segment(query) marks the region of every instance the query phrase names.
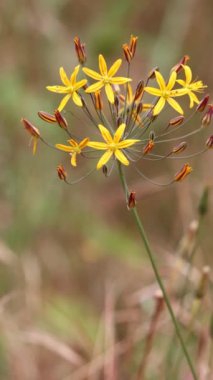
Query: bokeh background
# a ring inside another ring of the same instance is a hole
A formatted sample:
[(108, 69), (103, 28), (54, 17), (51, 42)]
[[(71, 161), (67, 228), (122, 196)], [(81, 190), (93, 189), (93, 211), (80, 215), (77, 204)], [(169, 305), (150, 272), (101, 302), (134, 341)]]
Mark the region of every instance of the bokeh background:
[[(0, 5), (0, 128), (1, 132), (0, 145), (0, 302), (0, 379), (59, 380), (86, 378), (76, 372), (78, 368), (89, 360), (99, 332), (108, 293), (113, 294), (116, 305), (136, 292), (154, 283), (154, 278), (130, 214), (126, 209), (120, 184), (115, 173), (108, 179), (97, 173), (71, 188), (57, 179), (56, 167), (61, 161), (76, 179), (78, 175), (69, 168), (69, 163), (63, 155), (40, 145), (36, 156), (32, 156), (29, 146), (29, 137), (19, 121), (24, 116), (36, 124), (49, 141), (59, 141), (62, 137), (61, 132), (50, 126), (45, 125), (37, 117), (37, 110), (54, 111), (60, 98), (47, 92), (44, 86), (58, 83), (58, 69), (62, 64), (69, 73), (77, 63), (72, 40), (77, 35), (86, 43), (89, 65), (97, 67), (97, 54), (103, 53), (111, 63), (122, 54), (121, 45), (128, 41), (131, 33), (139, 36), (138, 48), (134, 64), (134, 75), (137, 81), (157, 65), (166, 76), (171, 68), (185, 53), (191, 57), (190, 63), (195, 77), (199, 76), (209, 87), (208, 92), (213, 96), (213, 52), (212, 45), (213, 25), (212, 21), (213, 5), (212, 0), (143, 0), (139, 1), (123, 0), (88, 1), (84, 0), (1, 0)], [(212, 151), (190, 161), (194, 169), (193, 174), (182, 183), (166, 188), (159, 188), (143, 180), (133, 173), (129, 173), (130, 188), (136, 190), (139, 209), (163, 274), (168, 277), (167, 255), (174, 255), (180, 240), (192, 220), (196, 219), (198, 203), (205, 187), (209, 186), (210, 192), (208, 213), (203, 223), (196, 264), (198, 269), (205, 265), (212, 265), (213, 182), (213, 160)], [(145, 174), (157, 180), (165, 179), (179, 167), (180, 163), (173, 162), (169, 167), (147, 165), (144, 169)], [(195, 151), (206, 140), (199, 134), (193, 140)], [(129, 329), (138, 321), (138, 314), (133, 314)], [(122, 379), (129, 379), (128, 370), (123, 375)], [(71, 119), (78, 125), (80, 121)]]

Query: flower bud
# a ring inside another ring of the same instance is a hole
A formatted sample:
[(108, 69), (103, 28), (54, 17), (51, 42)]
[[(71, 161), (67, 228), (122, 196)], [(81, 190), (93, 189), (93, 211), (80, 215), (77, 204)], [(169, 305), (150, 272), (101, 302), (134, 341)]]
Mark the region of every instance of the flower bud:
[(67, 174), (63, 166), (64, 165), (58, 165), (57, 167), (57, 171), (59, 179), (65, 181), (67, 177)]
[(174, 127), (178, 126), (182, 124), (184, 120), (184, 116), (180, 115), (180, 116), (175, 117), (170, 120), (168, 124), (168, 128), (170, 126), (174, 126)]
[(97, 111), (98, 109), (100, 112), (103, 108), (103, 103), (101, 99), (100, 91), (98, 91), (94, 93), (95, 101), (95, 107)]
[(114, 104), (117, 115), (118, 115), (119, 111), (119, 104), (120, 106), (119, 96), (117, 95), (115, 95), (115, 99)]
[(187, 143), (185, 142), (181, 142), (181, 143), (174, 147), (173, 148), (171, 153), (174, 154), (182, 152), (187, 148)]
[(213, 113), (213, 105), (211, 104), (210, 104), (207, 111), (203, 117), (202, 120), (202, 126), (208, 126), (211, 122), (212, 117)]
[(180, 171), (176, 173), (174, 180), (178, 182), (179, 181), (183, 180), (186, 176), (192, 172), (192, 167), (189, 166), (189, 164), (184, 164)]
[(155, 144), (154, 145), (154, 141), (150, 139), (146, 145), (143, 149), (143, 155), (145, 155), (149, 153), (153, 148)]
[(75, 49), (78, 60), (80, 64), (84, 64), (86, 61), (86, 55), (85, 48), (85, 44), (82, 44), (79, 37), (77, 35), (74, 39)]
[(38, 129), (30, 122), (27, 119), (23, 118), (22, 117), (21, 121), (23, 124), (25, 128), (30, 134), (31, 136), (39, 138), (40, 137), (40, 133)]
[(57, 121), (58, 124), (61, 128), (66, 130), (68, 126), (68, 124), (66, 120), (62, 115), (59, 110), (56, 110), (55, 113), (55, 117)]
[(208, 103), (209, 99), (209, 95), (206, 95), (200, 102), (197, 106), (196, 111), (201, 112), (203, 112), (205, 109)]
[(206, 142), (206, 145), (208, 149), (212, 149), (213, 147), (213, 135), (212, 135), (209, 137), (208, 138)]
[(106, 165), (103, 165), (102, 170), (102, 171), (106, 178), (108, 175), (108, 169)]
[(136, 195), (135, 197), (136, 193), (135, 192), (131, 192), (128, 199), (128, 203), (127, 205), (128, 209), (131, 209), (135, 207), (136, 205)]
[(125, 58), (128, 63), (130, 63), (132, 59), (132, 55), (130, 50), (128, 44), (123, 44), (122, 46)]
[(143, 94), (144, 86), (144, 81), (142, 80), (140, 80), (136, 88), (134, 99), (134, 101), (135, 101), (141, 98), (142, 94)]
[(136, 51), (138, 37), (136, 36), (131, 35), (129, 44), (129, 48), (132, 55), (132, 57), (133, 59)]
[(39, 110), (38, 115), (43, 121), (50, 123), (54, 123), (56, 122), (56, 118), (55, 116), (44, 111), (40, 111)]
[(182, 69), (184, 64), (185, 66), (186, 64), (190, 58), (188, 55), (184, 55), (182, 59), (171, 69), (171, 73), (172, 71), (176, 71), (176, 73), (179, 73)]

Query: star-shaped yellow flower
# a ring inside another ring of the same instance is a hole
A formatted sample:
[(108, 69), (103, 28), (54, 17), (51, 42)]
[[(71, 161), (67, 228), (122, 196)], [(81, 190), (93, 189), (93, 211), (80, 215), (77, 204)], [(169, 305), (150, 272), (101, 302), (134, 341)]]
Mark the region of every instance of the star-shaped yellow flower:
[(185, 95), (188, 91), (185, 89), (178, 89), (172, 90), (176, 82), (177, 74), (175, 71), (172, 71), (167, 85), (163, 77), (159, 71), (155, 71), (155, 74), (156, 80), (159, 86), (159, 89), (151, 87), (145, 87), (145, 91), (152, 95), (159, 97), (159, 99), (155, 107), (154, 106), (153, 114), (154, 116), (159, 114), (162, 110), (167, 102), (179, 113), (182, 114), (184, 113), (180, 105), (172, 98), (179, 96)]
[(98, 81), (98, 82), (93, 84), (86, 89), (86, 92), (89, 93), (95, 92), (99, 90), (103, 87), (105, 87), (105, 91), (108, 99), (110, 103), (114, 104), (114, 92), (112, 86), (114, 84), (124, 84), (132, 80), (130, 78), (118, 77), (114, 77), (114, 76), (120, 67), (122, 62), (122, 60), (120, 59), (116, 60), (109, 70), (108, 70), (106, 62), (103, 56), (100, 53), (99, 58), (99, 64), (100, 74), (95, 71), (88, 68), (83, 68), (84, 73), (90, 77)]
[(113, 137), (111, 135), (107, 128), (100, 124), (98, 127), (105, 142), (98, 142), (92, 141), (88, 142), (88, 146), (98, 150), (106, 150), (106, 151), (102, 156), (98, 162), (97, 165), (97, 169), (99, 169), (108, 162), (114, 154), (115, 158), (125, 165), (129, 165), (129, 161), (128, 160), (122, 151), (122, 149), (123, 149), (127, 148), (140, 141), (141, 140), (133, 139), (127, 139), (121, 140), (124, 134), (124, 133), (126, 126), (123, 122), (118, 128), (115, 133)]
[(177, 82), (178, 83), (185, 89), (187, 90), (187, 95), (189, 96), (190, 102), (190, 108), (193, 108), (195, 102), (197, 104), (199, 103), (199, 99), (197, 97), (193, 92), (203, 92), (203, 89), (207, 87), (208, 86), (204, 85), (202, 81), (196, 81), (192, 82), (192, 73), (191, 68), (187, 65), (182, 65), (183, 68), (185, 73), (185, 81), (181, 79), (178, 79)]
[(87, 138), (85, 138), (79, 143), (73, 139), (69, 139), (68, 141), (70, 145), (70, 146), (65, 145), (61, 144), (57, 144), (55, 145), (57, 149), (70, 153), (71, 157), (71, 165), (75, 167), (77, 166), (76, 160), (77, 154), (81, 154), (83, 148), (85, 148), (88, 144), (89, 139)]
[(77, 91), (87, 83), (86, 79), (81, 80), (77, 82), (77, 76), (79, 71), (80, 65), (79, 65), (75, 67), (75, 68), (69, 79), (63, 67), (62, 68), (61, 66), (59, 71), (61, 80), (64, 85), (65, 86), (58, 86), (60, 85), (52, 86), (48, 86), (46, 87), (48, 90), (56, 93), (67, 94), (62, 100), (58, 108), (59, 111), (62, 111), (63, 109), (71, 97), (73, 101), (77, 106), (82, 107), (82, 101), (80, 97), (77, 92)]

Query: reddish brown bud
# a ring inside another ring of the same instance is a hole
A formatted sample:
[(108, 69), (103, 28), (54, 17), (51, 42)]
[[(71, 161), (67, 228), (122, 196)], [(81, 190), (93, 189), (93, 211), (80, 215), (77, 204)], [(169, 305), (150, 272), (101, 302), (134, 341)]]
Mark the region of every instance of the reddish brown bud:
[(135, 207), (136, 205), (136, 194), (135, 192), (131, 192), (128, 199), (128, 203), (127, 205), (128, 209), (131, 209)]
[(129, 48), (132, 55), (132, 59), (134, 57), (136, 50), (138, 37), (136, 36), (131, 35), (129, 44)]
[(200, 102), (197, 107), (196, 110), (196, 111), (201, 112), (203, 112), (205, 109), (208, 103), (209, 99), (209, 95), (206, 95)]
[(210, 104), (208, 107), (208, 109), (204, 116), (203, 115), (202, 124), (204, 126), (208, 126), (211, 122), (211, 121), (213, 114), (213, 104)]
[(22, 117), (21, 121), (23, 124), (25, 128), (30, 134), (31, 136), (39, 138), (40, 137), (40, 133), (38, 129), (30, 122), (27, 119), (23, 118)]
[(39, 110), (38, 115), (43, 121), (50, 123), (55, 123), (56, 121), (56, 120), (55, 116), (44, 111), (40, 111)]
[(180, 116), (175, 117), (170, 120), (168, 126), (168, 127), (170, 126), (174, 126), (174, 127), (178, 126), (182, 124), (184, 120), (184, 116), (180, 115)]
[(80, 64), (84, 64), (86, 61), (86, 55), (85, 48), (85, 44), (82, 44), (79, 37), (77, 35), (74, 39), (75, 48), (76, 54), (78, 58)]
[(136, 116), (142, 112), (143, 108), (143, 103), (141, 102), (139, 103), (138, 104), (136, 108)]
[(190, 58), (188, 55), (184, 55), (182, 59), (170, 70), (172, 71), (176, 71), (176, 73), (179, 73), (182, 69), (184, 64), (185, 66), (186, 64)]
[(187, 147), (187, 143), (185, 142), (181, 142), (181, 143), (174, 147), (173, 148), (171, 153), (175, 154), (178, 153), (183, 152)]
[(134, 99), (134, 101), (135, 101), (141, 98), (142, 95), (144, 91), (144, 84), (143, 80), (140, 80), (136, 88)]
[(213, 135), (212, 135), (209, 137), (208, 138), (206, 142), (206, 144), (207, 148), (212, 149), (213, 147)]
[(179, 181), (183, 180), (186, 176), (192, 172), (192, 167), (189, 166), (189, 164), (184, 164), (180, 171), (176, 173), (174, 180), (178, 182)]
[(98, 91), (94, 93), (95, 101), (95, 107), (97, 111), (98, 109), (100, 112), (103, 108), (103, 103), (101, 98), (100, 91)]
[(57, 121), (58, 124), (61, 128), (66, 130), (68, 126), (68, 124), (66, 120), (62, 115), (59, 110), (56, 110), (55, 113), (55, 117)]
[(143, 149), (143, 154), (145, 155), (147, 154), (153, 149), (154, 145), (155, 145), (153, 140), (149, 140), (145, 147)]
[(102, 170), (102, 171), (106, 178), (108, 175), (108, 169), (106, 165), (103, 165)]
[(149, 72), (147, 80), (148, 78), (148, 80), (151, 79), (155, 79), (155, 71), (159, 71), (159, 67), (155, 67)]
[(132, 59), (132, 54), (129, 48), (128, 44), (123, 44), (122, 46), (125, 58), (128, 63), (130, 63)]
[(117, 115), (118, 115), (119, 111), (119, 104), (120, 106), (119, 96), (117, 95), (115, 95), (115, 99), (114, 104)]
[(67, 177), (67, 174), (63, 166), (64, 165), (58, 165), (57, 167), (57, 171), (59, 179), (65, 181)]

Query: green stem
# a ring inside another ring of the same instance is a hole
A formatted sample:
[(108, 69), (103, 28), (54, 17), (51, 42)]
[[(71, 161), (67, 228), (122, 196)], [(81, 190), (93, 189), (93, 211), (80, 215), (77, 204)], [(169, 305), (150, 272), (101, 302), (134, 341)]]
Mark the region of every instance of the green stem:
[[(152, 266), (156, 279), (161, 290), (163, 294), (164, 298), (166, 304), (173, 324), (178, 338), (184, 355), (189, 366), (194, 380), (198, 380), (195, 370), (181, 333), (179, 324), (176, 318), (174, 313), (166, 290), (161, 279), (158, 269), (156, 265), (152, 251), (147, 237), (142, 223), (141, 221), (136, 207), (131, 209), (131, 211), (136, 223), (139, 230), (140, 235), (142, 239)], [(122, 167), (120, 163), (118, 163), (118, 167), (120, 179), (126, 196), (126, 200), (128, 200), (130, 194), (124, 173)]]

